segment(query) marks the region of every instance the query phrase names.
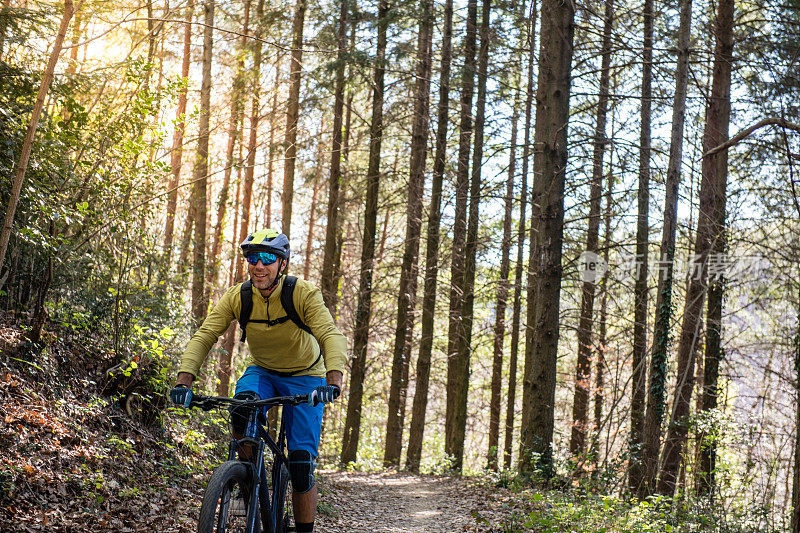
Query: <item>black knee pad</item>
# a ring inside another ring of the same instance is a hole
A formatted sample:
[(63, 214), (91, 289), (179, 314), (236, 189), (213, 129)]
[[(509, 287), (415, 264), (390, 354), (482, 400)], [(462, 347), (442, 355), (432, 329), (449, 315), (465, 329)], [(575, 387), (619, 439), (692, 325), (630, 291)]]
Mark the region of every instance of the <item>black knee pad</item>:
[[(250, 414), (250, 409), (239, 406), (232, 406), (230, 409), (230, 418), (231, 424), (234, 434), (242, 435), (244, 433)], [(245, 400), (257, 400), (261, 398), (257, 393), (250, 391), (247, 391), (235, 394), (234, 398)]]
[(290, 478), (291, 478), (293, 491), (300, 494), (305, 493), (312, 489), (316, 483), (314, 475), (315, 463), (314, 459), (308, 451), (302, 450), (289, 451), (289, 456), (288, 454)]

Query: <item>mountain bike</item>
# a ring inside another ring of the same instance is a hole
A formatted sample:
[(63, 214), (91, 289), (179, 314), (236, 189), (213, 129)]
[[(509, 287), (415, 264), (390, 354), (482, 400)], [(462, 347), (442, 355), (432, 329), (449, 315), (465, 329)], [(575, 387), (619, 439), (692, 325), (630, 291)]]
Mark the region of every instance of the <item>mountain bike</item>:
[[(206, 487), (199, 515), (198, 533), (257, 533), (263, 530), (268, 533), (281, 533), (294, 530), (290, 514), (285, 508), (289, 478), (288, 461), (286, 451), (285, 408), (282, 414), (279, 427), (274, 438), (268, 432), (263, 414), (263, 407), (291, 406), (309, 403), (309, 395), (284, 396), (258, 400), (207, 396), (194, 394), (190, 407), (197, 407), (207, 411), (215, 408), (235, 407), (244, 409), (248, 418), (242, 439), (233, 438), (229, 444), (228, 459), (215, 469)], [(240, 460), (238, 452), (249, 446), (252, 460)], [(271, 452), (271, 467), (268, 478), (264, 451)]]

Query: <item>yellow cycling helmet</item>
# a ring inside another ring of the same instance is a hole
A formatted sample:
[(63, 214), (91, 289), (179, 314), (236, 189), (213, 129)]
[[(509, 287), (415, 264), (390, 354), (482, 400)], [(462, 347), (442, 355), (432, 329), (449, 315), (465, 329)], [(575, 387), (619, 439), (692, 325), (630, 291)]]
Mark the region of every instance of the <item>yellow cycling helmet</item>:
[(247, 256), (251, 252), (264, 252), (273, 253), (282, 258), (288, 260), (290, 255), (290, 244), (287, 236), (272, 229), (263, 229), (250, 234), (246, 238), (240, 245), (243, 255)]

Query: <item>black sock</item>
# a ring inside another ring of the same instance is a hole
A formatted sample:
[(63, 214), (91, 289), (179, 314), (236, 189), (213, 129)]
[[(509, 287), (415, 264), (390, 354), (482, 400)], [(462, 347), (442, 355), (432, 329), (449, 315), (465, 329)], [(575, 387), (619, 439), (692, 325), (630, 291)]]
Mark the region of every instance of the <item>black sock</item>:
[(295, 528), (298, 533), (307, 532), (313, 532), (314, 521), (306, 523), (302, 522), (298, 522), (295, 524)]

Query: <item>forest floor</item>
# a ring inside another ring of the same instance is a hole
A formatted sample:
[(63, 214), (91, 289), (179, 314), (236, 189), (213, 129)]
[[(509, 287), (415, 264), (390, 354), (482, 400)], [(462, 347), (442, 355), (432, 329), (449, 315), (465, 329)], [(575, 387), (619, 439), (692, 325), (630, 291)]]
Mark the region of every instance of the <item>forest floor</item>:
[[(42, 357), (33, 358), (15, 350), (21, 342), (21, 331), (0, 327), (0, 532), (117, 532), (194, 531), (205, 482), (224, 451), (228, 425), (220, 417), (198, 412), (188, 416), (180, 410), (162, 411), (160, 423), (147, 425), (123, 412), (110, 396), (102, 394), (102, 376), (105, 372), (101, 341), (94, 345), (99, 350), (83, 358), (88, 339), (64, 336)], [(506, 528), (528, 512), (530, 498), (496, 486), (486, 478), (420, 476), (390, 472), (319, 471), (320, 500), (317, 532), (370, 532), (531, 531), (522, 527)]]
[(387, 472), (382, 473), (331, 472), (324, 473), (323, 504), (317, 530), (322, 533), (357, 532), (373, 532), (390, 533), (411, 532), (500, 531), (492, 528), (489, 520), (481, 516), (490, 514), (491, 495), (487, 487), (465, 478), (429, 476), (418, 476), (402, 473)]

